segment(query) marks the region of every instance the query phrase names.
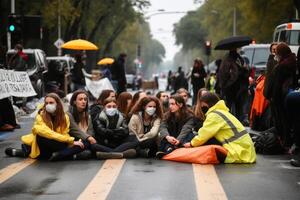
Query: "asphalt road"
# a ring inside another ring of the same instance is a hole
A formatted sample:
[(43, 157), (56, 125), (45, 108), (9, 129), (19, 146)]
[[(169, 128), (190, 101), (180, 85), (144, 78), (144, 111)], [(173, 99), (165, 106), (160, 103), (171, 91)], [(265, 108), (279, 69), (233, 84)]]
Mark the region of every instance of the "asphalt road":
[(107, 199), (111, 200), (120, 199), (143, 199), (147, 200), (162, 199), (174, 200), (179, 199), (205, 199), (261, 200), (275, 200), (279, 199), (300, 200), (300, 168), (291, 167), (288, 162), (289, 155), (267, 156), (258, 155), (257, 164), (234, 164), (206, 165), (197, 165), (150, 159), (104, 160), (49, 162), (6, 157), (3, 150), (10, 146), (17, 147), (21, 144), (19, 138), (30, 131), (33, 119), (23, 117), (20, 121), (22, 128), (11, 132), (0, 132), (0, 199), (35, 199), (39, 200), (50, 199), (70, 200), (75, 199)]

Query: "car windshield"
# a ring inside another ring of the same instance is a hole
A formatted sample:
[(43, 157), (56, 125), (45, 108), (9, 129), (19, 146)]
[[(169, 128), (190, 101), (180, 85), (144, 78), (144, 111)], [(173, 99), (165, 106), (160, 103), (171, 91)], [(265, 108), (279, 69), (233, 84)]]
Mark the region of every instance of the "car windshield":
[(255, 53), (253, 59), (253, 64), (256, 65), (265, 65), (267, 62), (269, 54), (269, 48), (257, 48), (256, 50), (255, 48)]

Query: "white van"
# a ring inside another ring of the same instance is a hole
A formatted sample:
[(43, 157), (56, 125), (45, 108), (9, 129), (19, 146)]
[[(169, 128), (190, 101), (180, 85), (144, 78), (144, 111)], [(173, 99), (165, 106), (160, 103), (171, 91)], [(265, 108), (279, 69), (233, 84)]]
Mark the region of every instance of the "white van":
[(300, 22), (290, 22), (292, 23), (288, 23), (282, 24), (276, 27), (273, 36), (273, 42), (284, 42), (288, 44), (292, 51), (294, 53), (297, 55), (298, 50), (300, 43)]
[(240, 55), (243, 57), (247, 57), (249, 61), (249, 64), (253, 78), (256, 78), (262, 73), (266, 70), (266, 66), (270, 52), (269, 47), (270, 49), (270, 44), (249, 44), (251, 45), (244, 46), (241, 48)]

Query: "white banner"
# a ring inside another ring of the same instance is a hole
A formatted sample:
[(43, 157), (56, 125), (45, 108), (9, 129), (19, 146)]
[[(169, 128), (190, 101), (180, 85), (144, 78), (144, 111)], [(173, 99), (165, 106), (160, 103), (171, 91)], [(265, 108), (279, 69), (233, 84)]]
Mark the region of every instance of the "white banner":
[(37, 94), (32, 86), (32, 85), (28, 75), (27, 72), (22, 72), (10, 70), (6, 70), (0, 69), (0, 99), (2, 99), (10, 96), (21, 97), (25, 97), (34, 96)]
[(97, 81), (92, 81), (91, 79), (87, 78), (85, 78), (86, 84), (87, 89), (88, 89), (95, 98), (98, 99), (99, 96), (103, 90), (109, 89), (114, 91), (114, 89), (112, 85), (108, 79), (106, 78), (101, 79)]

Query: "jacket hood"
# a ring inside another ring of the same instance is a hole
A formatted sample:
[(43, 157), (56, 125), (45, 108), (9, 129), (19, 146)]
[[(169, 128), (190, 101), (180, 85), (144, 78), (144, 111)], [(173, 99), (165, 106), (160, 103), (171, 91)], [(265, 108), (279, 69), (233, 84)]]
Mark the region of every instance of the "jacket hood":
[(211, 112), (215, 110), (221, 110), (229, 112), (229, 109), (226, 105), (224, 101), (225, 100), (219, 100), (215, 105), (210, 108), (209, 109), (205, 115), (207, 115)]

